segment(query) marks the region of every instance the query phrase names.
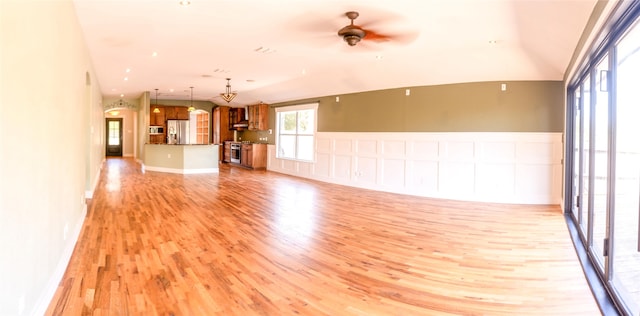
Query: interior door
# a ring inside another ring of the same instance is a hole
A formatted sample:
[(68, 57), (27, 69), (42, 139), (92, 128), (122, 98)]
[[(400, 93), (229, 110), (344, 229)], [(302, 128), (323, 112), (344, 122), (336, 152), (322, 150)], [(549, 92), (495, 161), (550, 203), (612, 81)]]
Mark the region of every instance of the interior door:
[(122, 118), (106, 118), (106, 156), (122, 156)]

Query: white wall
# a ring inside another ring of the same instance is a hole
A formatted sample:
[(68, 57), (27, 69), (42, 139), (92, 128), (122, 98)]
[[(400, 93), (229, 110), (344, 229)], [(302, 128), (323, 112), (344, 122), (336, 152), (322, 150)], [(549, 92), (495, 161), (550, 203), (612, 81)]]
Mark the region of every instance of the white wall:
[(96, 181), (104, 155), (103, 140), (104, 121), (100, 92), (71, 0), (45, 1), (25, 1), (3, 0), (0, 4), (1, 77), (0, 142), (0, 274), (0, 315), (18, 315), (41, 314), (47, 306), (66, 267), (86, 212), (85, 193)]
[(562, 172), (562, 133), (317, 133), (315, 163), (306, 163), (289, 160), (277, 159), (274, 145), (269, 145), (268, 170), (339, 184), (404, 194), (460, 200), (511, 203), (540, 204), (559, 204), (561, 200)]

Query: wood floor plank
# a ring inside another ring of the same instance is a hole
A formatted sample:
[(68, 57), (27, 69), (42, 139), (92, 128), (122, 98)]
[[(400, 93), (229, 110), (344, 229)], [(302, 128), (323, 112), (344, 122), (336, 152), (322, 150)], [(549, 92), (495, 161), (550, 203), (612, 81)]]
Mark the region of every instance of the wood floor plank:
[(495, 204), (441, 200), (371, 191), (306, 180), (266, 171), (253, 171), (221, 165), (219, 174), (189, 175), (143, 172), (132, 159), (108, 158), (106, 162), (77, 245), (66, 273), (46, 315), (446, 315), (600, 315), (599, 311), (585, 280), (558, 206)]

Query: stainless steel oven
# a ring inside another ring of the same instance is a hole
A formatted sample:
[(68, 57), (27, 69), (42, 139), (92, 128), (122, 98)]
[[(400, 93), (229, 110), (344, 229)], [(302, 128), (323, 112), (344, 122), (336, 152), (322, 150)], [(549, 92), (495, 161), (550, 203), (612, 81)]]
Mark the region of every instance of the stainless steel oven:
[(231, 143), (230, 148), (230, 161), (233, 163), (240, 163), (241, 161), (241, 144), (239, 143)]

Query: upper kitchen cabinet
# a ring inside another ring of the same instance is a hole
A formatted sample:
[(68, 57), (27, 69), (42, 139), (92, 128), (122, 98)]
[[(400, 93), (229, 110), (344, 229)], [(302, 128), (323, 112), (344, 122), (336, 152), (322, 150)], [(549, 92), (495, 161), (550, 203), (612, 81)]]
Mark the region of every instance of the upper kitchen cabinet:
[(181, 106), (165, 106), (166, 115), (166, 119), (169, 120), (189, 120), (189, 113), (187, 109), (187, 107)]
[[(150, 117), (150, 121), (149, 125), (152, 126), (164, 126), (165, 124), (166, 117), (165, 116), (165, 108), (162, 106), (155, 106), (151, 112)], [(156, 114), (156, 110), (157, 108), (157, 112)]]
[(264, 130), (268, 129), (268, 116), (269, 106), (268, 104), (260, 103), (261, 104), (251, 105), (247, 107), (248, 115), (248, 130)]
[(176, 119), (176, 117), (175, 108), (172, 106), (166, 106), (164, 107), (165, 113), (165, 118), (168, 120), (172, 120)]
[(175, 106), (175, 111), (176, 119), (181, 120), (189, 120), (189, 114), (188, 107), (181, 106), (177, 106), (176, 108)]

